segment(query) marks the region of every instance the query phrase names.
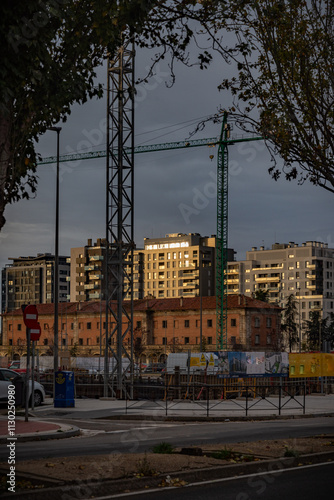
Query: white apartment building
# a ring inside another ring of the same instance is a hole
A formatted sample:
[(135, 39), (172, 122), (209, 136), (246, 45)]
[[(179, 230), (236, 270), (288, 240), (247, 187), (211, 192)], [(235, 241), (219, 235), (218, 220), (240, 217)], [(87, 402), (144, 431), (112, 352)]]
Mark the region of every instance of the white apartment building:
[(334, 312), (334, 249), (330, 249), (327, 244), (314, 241), (307, 241), (300, 246), (292, 242), (285, 244), (274, 243), (271, 249), (253, 247), (251, 251), (246, 252), (246, 261), (228, 262), (227, 286), (229, 295), (237, 293), (251, 295), (259, 289), (269, 290), (269, 301), (275, 303), (283, 307), (289, 294), (294, 294), (297, 301), (298, 313), (302, 322), (310, 319), (310, 311), (315, 310), (320, 310), (323, 318)]

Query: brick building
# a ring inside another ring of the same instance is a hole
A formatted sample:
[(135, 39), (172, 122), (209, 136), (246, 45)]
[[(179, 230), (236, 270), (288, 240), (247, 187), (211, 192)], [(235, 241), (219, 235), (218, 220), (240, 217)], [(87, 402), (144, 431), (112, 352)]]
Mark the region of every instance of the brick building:
[[(143, 351), (142, 359), (160, 359), (170, 352), (179, 352), (189, 350), (200, 351), (200, 328), (202, 315), (202, 335), (206, 339), (206, 350), (216, 350), (216, 297), (202, 297), (202, 314), (199, 297), (183, 298), (185, 297), (165, 299), (148, 298), (134, 301), (134, 338), (140, 338)], [(280, 307), (240, 295), (231, 296), (228, 299), (228, 350), (248, 350), (267, 351), (280, 350)], [(105, 302), (86, 302), (61, 304), (59, 310), (59, 350), (75, 350), (76, 355), (96, 356), (103, 352), (105, 341)], [(7, 355), (12, 358), (22, 355), (26, 350), (25, 329), (21, 310), (3, 314), (3, 340), (0, 355)], [(51, 354), (53, 345), (53, 304), (41, 304), (37, 306), (42, 333), (41, 337), (37, 344), (40, 354)], [(114, 326), (111, 322), (109, 331)]]

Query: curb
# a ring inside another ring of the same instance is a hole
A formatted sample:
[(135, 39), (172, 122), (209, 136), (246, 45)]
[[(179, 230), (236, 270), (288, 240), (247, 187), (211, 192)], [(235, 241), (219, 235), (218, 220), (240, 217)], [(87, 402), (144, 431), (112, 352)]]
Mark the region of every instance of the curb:
[(334, 417), (334, 412), (325, 412), (323, 413), (292, 415), (257, 415), (251, 416), (225, 416), (221, 417), (209, 416), (166, 416), (160, 416), (149, 414), (137, 414), (131, 415), (129, 414), (95, 417), (96, 420), (102, 419), (105, 420), (126, 420), (167, 421), (196, 422), (200, 421), (207, 422), (218, 422), (241, 421), (256, 421), (279, 420), (305, 419), (309, 418), (330, 417)]
[(110, 496), (112, 490), (112, 495), (123, 493), (126, 491), (128, 493), (138, 491), (145, 489), (149, 492), (149, 488), (157, 488), (161, 482), (168, 474), (172, 480), (177, 478), (186, 482), (196, 482), (233, 477), (241, 477), (248, 474), (252, 474), (262, 472), (271, 472), (292, 467), (326, 462), (334, 460), (334, 452), (325, 452), (321, 453), (304, 455), (297, 457), (284, 457), (280, 459), (266, 460), (244, 464), (238, 464), (228, 465), (206, 469), (198, 469), (190, 471), (160, 475), (156, 477), (131, 478), (127, 478), (119, 480), (85, 481), (67, 483), (63, 483), (56, 487), (51, 487), (26, 490), (11, 494), (11, 498), (19, 500), (36, 500), (48, 498), (48, 500), (59, 500), (60, 495), (67, 495), (67, 498), (78, 498), (87, 499), (99, 495), (103, 495)]
[[(63, 430), (60, 425), (60, 429), (53, 431), (42, 433), (38, 433), (16, 434), (17, 442), (22, 442), (37, 441), (57, 439), (61, 439), (74, 437), (80, 435), (81, 432), (79, 428), (75, 426), (72, 426), (68, 429)], [(4, 444), (8, 443), (8, 439), (11, 439), (7, 436), (0, 436), (0, 444)]]

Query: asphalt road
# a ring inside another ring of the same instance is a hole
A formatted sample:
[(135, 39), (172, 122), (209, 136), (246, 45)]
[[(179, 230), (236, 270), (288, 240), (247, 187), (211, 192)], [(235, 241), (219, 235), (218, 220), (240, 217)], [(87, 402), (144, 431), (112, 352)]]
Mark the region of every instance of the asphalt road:
[[(117, 453), (133, 453), (151, 450), (154, 445), (164, 441), (178, 447), (183, 446), (213, 444), (218, 443), (222, 444), (245, 441), (249, 442), (258, 440), (288, 438), (334, 433), (334, 417), (318, 417), (320, 418), (270, 421), (218, 422), (167, 422), (137, 421), (116, 421), (92, 419), (68, 420), (59, 418), (47, 420), (74, 424), (82, 429), (82, 435), (78, 437), (50, 441), (22, 442), (18, 440), (16, 448), (16, 460), (37, 459), (42, 458)], [(3, 446), (0, 451), (0, 461), (7, 460), (8, 450)]]
[[(273, 472), (267, 471), (236, 478), (228, 478), (193, 484), (180, 488), (161, 488), (150, 491), (146, 490), (138, 493), (104, 496), (103, 500), (118, 498), (126, 499), (165, 500), (213, 500), (280, 500), (284, 499), (303, 500), (327, 500), (333, 497), (334, 483), (334, 463), (326, 463), (292, 468)], [(94, 500), (100, 500), (98, 496)]]

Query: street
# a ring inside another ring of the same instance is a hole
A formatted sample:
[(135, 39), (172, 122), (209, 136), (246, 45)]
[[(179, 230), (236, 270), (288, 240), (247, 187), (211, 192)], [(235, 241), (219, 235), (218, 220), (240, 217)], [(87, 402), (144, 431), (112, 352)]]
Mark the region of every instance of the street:
[[(125, 453), (132, 453), (148, 451), (156, 444), (165, 441), (177, 447), (218, 443), (222, 444), (235, 442), (300, 437), (321, 434), (334, 434), (334, 417), (322, 417), (299, 419), (257, 421), (221, 422), (191, 422), (133, 421), (90, 419), (68, 419), (60, 417), (45, 420), (72, 424), (79, 427), (83, 431), (81, 436), (67, 439), (47, 441), (37, 441), (33, 443), (17, 441), (16, 454), (17, 460), (36, 459), (52, 457), (105, 454), (118, 452)], [(0, 461), (7, 461), (7, 451), (5, 446), (0, 449)]]

